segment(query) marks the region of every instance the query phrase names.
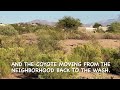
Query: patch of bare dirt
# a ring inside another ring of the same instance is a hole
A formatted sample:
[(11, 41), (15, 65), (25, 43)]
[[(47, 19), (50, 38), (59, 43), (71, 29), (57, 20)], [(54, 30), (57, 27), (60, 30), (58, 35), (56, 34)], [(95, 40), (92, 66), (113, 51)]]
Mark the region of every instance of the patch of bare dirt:
[[(81, 40), (71, 39), (67, 39), (69, 40), (64, 40), (60, 41), (60, 44), (64, 49), (67, 53), (70, 53), (72, 48), (76, 48), (74, 47), (85, 44), (91, 41), (89, 40)], [(99, 39), (97, 40), (102, 47), (107, 48), (119, 48), (120, 46), (120, 40), (106, 39)]]
[(20, 35), (22, 45), (23, 44), (37, 44), (38, 41), (37, 40), (38, 37), (33, 33), (26, 33), (28, 34), (24, 34)]
[(103, 46), (105, 48), (119, 48), (120, 46), (120, 40), (107, 39), (101, 39), (99, 40), (98, 40), (101, 46)]

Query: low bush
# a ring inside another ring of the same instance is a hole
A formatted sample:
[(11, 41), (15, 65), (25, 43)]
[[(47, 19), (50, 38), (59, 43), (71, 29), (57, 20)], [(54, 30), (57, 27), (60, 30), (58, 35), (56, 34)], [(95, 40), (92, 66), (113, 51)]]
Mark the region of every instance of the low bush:
[[(70, 79), (74, 77), (72, 76), (74, 76), (78, 73), (72, 72), (71, 72), (71, 68), (73, 67), (66, 66), (68, 67), (62, 66), (55, 66), (53, 67), (51, 66), (46, 68), (53, 68), (55, 71), (51, 73), (39, 73), (38, 77), (41, 79)], [(43, 56), (40, 61), (49, 62), (59, 62), (57, 63), (62, 62), (69, 62), (69, 61), (66, 55), (63, 55), (65, 54), (61, 51), (54, 51), (56, 52), (52, 52)], [(57, 72), (56, 69), (57, 68), (61, 69), (62, 67), (62, 69), (67, 68), (70, 70), (70, 72)]]
[(111, 73), (116, 74), (120, 74), (120, 55), (118, 54), (120, 54), (119, 50), (106, 48), (107, 49), (102, 49), (102, 54), (104, 61), (109, 62), (111, 63), (110, 67), (108, 67)]
[(81, 62), (109, 62), (112, 64), (108, 67), (110, 71), (110, 72), (114, 74), (118, 74), (119, 76), (120, 72), (120, 52), (118, 50), (114, 49), (107, 48), (103, 48), (97, 45), (93, 44), (94, 45), (90, 44), (84, 44), (86, 45), (79, 46), (73, 49), (73, 53), (72, 54), (69, 58), (70, 61)]
[(44, 52), (48, 52), (58, 50), (60, 48), (58, 44), (58, 42), (64, 37), (60, 36), (63, 34), (60, 35), (60, 33), (59, 35), (57, 31), (53, 30), (39, 30), (38, 34), (37, 32), (38, 40), (38, 44), (40, 51)]
[(120, 34), (118, 33), (119, 34), (115, 33), (106, 33), (104, 36), (105, 39), (120, 39)]
[(102, 49), (98, 46), (95, 46), (91, 44), (84, 44), (86, 45), (79, 46), (75, 48), (74, 49), (74, 54), (78, 55), (80, 55), (76, 57), (81, 57), (81, 62), (99, 62), (103, 61), (101, 55), (102, 55), (101, 50)]
[(0, 34), (3, 35), (9, 35), (7, 36), (17, 35), (18, 33), (16, 29), (12, 26), (11, 25), (7, 25), (5, 26), (0, 26)]
[(16, 47), (14, 48), (5, 48), (7, 49), (3, 48), (0, 48), (0, 76), (3, 77), (10, 74), (11, 72), (11, 63), (13, 62), (17, 62), (22, 61), (23, 58), (22, 58), (24, 54), (24, 50), (25, 49)]
[(103, 59), (105, 60), (103, 61), (110, 61), (111, 58), (115, 56), (113, 55), (118, 51), (116, 49), (106, 48), (102, 48), (101, 50)]
[(120, 75), (120, 58), (118, 59), (116, 59), (112, 58), (111, 60), (110, 58), (111, 66), (110, 65), (109, 69), (111, 73)]
[(10, 67), (9, 63), (4, 61), (5, 60), (0, 59), (0, 78), (7, 76), (11, 73), (10, 71)]

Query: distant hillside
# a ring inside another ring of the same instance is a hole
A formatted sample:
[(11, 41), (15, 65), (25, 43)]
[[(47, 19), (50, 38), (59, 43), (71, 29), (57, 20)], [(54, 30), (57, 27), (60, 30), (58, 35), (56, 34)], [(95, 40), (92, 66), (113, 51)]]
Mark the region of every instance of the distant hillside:
[[(46, 20), (35, 19), (37, 20), (33, 20), (28, 22), (22, 22), (25, 23), (31, 24), (38, 23), (40, 24), (53, 26), (57, 23), (55, 22), (50, 22)], [(104, 26), (110, 25), (111, 23), (116, 21), (119, 22), (120, 22), (120, 15), (118, 15), (118, 18), (109, 19), (101, 21), (96, 21), (99, 23), (103, 25)], [(91, 23), (83, 24), (83, 26), (89, 27), (94, 25), (95, 21), (94, 23)]]
[[(112, 23), (113, 22), (120, 22), (120, 15), (118, 15), (118, 18), (108, 19), (109, 20), (98, 21), (98, 23), (103, 24), (101, 25), (106, 26)], [(94, 25), (94, 23), (87, 23), (89, 24), (85, 24), (83, 25), (88, 27)]]

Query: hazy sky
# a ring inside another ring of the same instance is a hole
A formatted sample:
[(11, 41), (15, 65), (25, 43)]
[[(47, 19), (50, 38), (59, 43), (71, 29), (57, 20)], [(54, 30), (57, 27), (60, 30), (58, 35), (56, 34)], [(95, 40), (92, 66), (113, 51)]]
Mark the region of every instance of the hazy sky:
[(38, 19), (50, 21), (58, 21), (58, 19), (62, 18), (64, 16), (71, 16), (75, 18), (79, 18), (81, 21), (81, 22), (85, 24), (86, 23), (96, 22), (98, 21), (110, 19), (117, 18), (118, 16), (119, 14), (120, 16), (120, 11), (0, 11), (0, 23), (13, 23), (22, 22), (26, 21), (24, 22), (35, 20), (33, 19)]

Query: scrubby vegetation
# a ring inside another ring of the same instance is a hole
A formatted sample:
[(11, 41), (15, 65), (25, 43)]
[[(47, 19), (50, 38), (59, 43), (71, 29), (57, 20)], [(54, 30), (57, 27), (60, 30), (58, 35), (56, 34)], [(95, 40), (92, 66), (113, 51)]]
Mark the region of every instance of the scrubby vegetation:
[[(80, 30), (74, 29), (80, 25), (81, 25), (80, 21), (70, 17), (64, 17), (63, 19), (59, 21), (58, 26), (54, 27), (45, 25), (35, 24), (36, 25), (28, 24), (15, 24), (4, 26), (0, 26), (0, 77), (3, 77), (7, 75), (11, 74), (11, 67), (10, 65), (12, 61), (16, 62), (33, 61), (56, 62), (82, 62), (82, 63), (86, 61), (89, 62), (94, 62), (109, 61), (111, 62), (111, 66), (109, 68), (111, 72), (111, 73), (120, 75), (120, 50), (118, 49), (104, 48), (97, 42), (97, 39), (120, 39), (120, 37), (119, 33), (92, 33), (81, 32)], [(73, 48), (71, 54), (65, 54), (63, 47), (61, 47), (59, 43), (62, 40), (66, 40), (64, 39), (69, 39), (86, 40), (90, 40), (91, 42), (86, 44), (80, 45), (76, 46), (78, 47)], [(55, 73), (36, 73), (33, 75), (37, 75), (38, 78), (43, 79), (61, 79), (68, 78), (68, 79), (72, 78), (76, 78), (76, 76), (74, 76), (78, 73), (69, 72), (71, 73), (59, 73), (53, 72)], [(59, 25), (63, 25), (61, 26), (68, 29), (67, 30), (63, 30)], [(32, 74), (24, 73), (24, 74), (29, 76)], [(74, 24), (71, 24), (73, 20)], [(110, 27), (113, 28), (110, 30), (114, 30), (114, 28)], [(117, 29), (115, 28), (115, 32)], [(67, 25), (70, 24), (71, 26)], [(70, 68), (72, 67), (67, 67)]]
[(99, 28), (99, 26), (103, 26), (102, 25), (96, 22), (93, 26), (93, 28)]
[(0, 26), (0, 35), (8, 35), (9, 36), (18, 34), (17, 30), (12, 26), (10, 25), (6, 25), (8, 26)]
[(118, 22), (112, 22), (114, 23), (110, 23), (112, 24), (108, 26), (109, 28), (108, 27), (108, 32), (110, 32), (119, 33), (120, 31), (120, 23)]

